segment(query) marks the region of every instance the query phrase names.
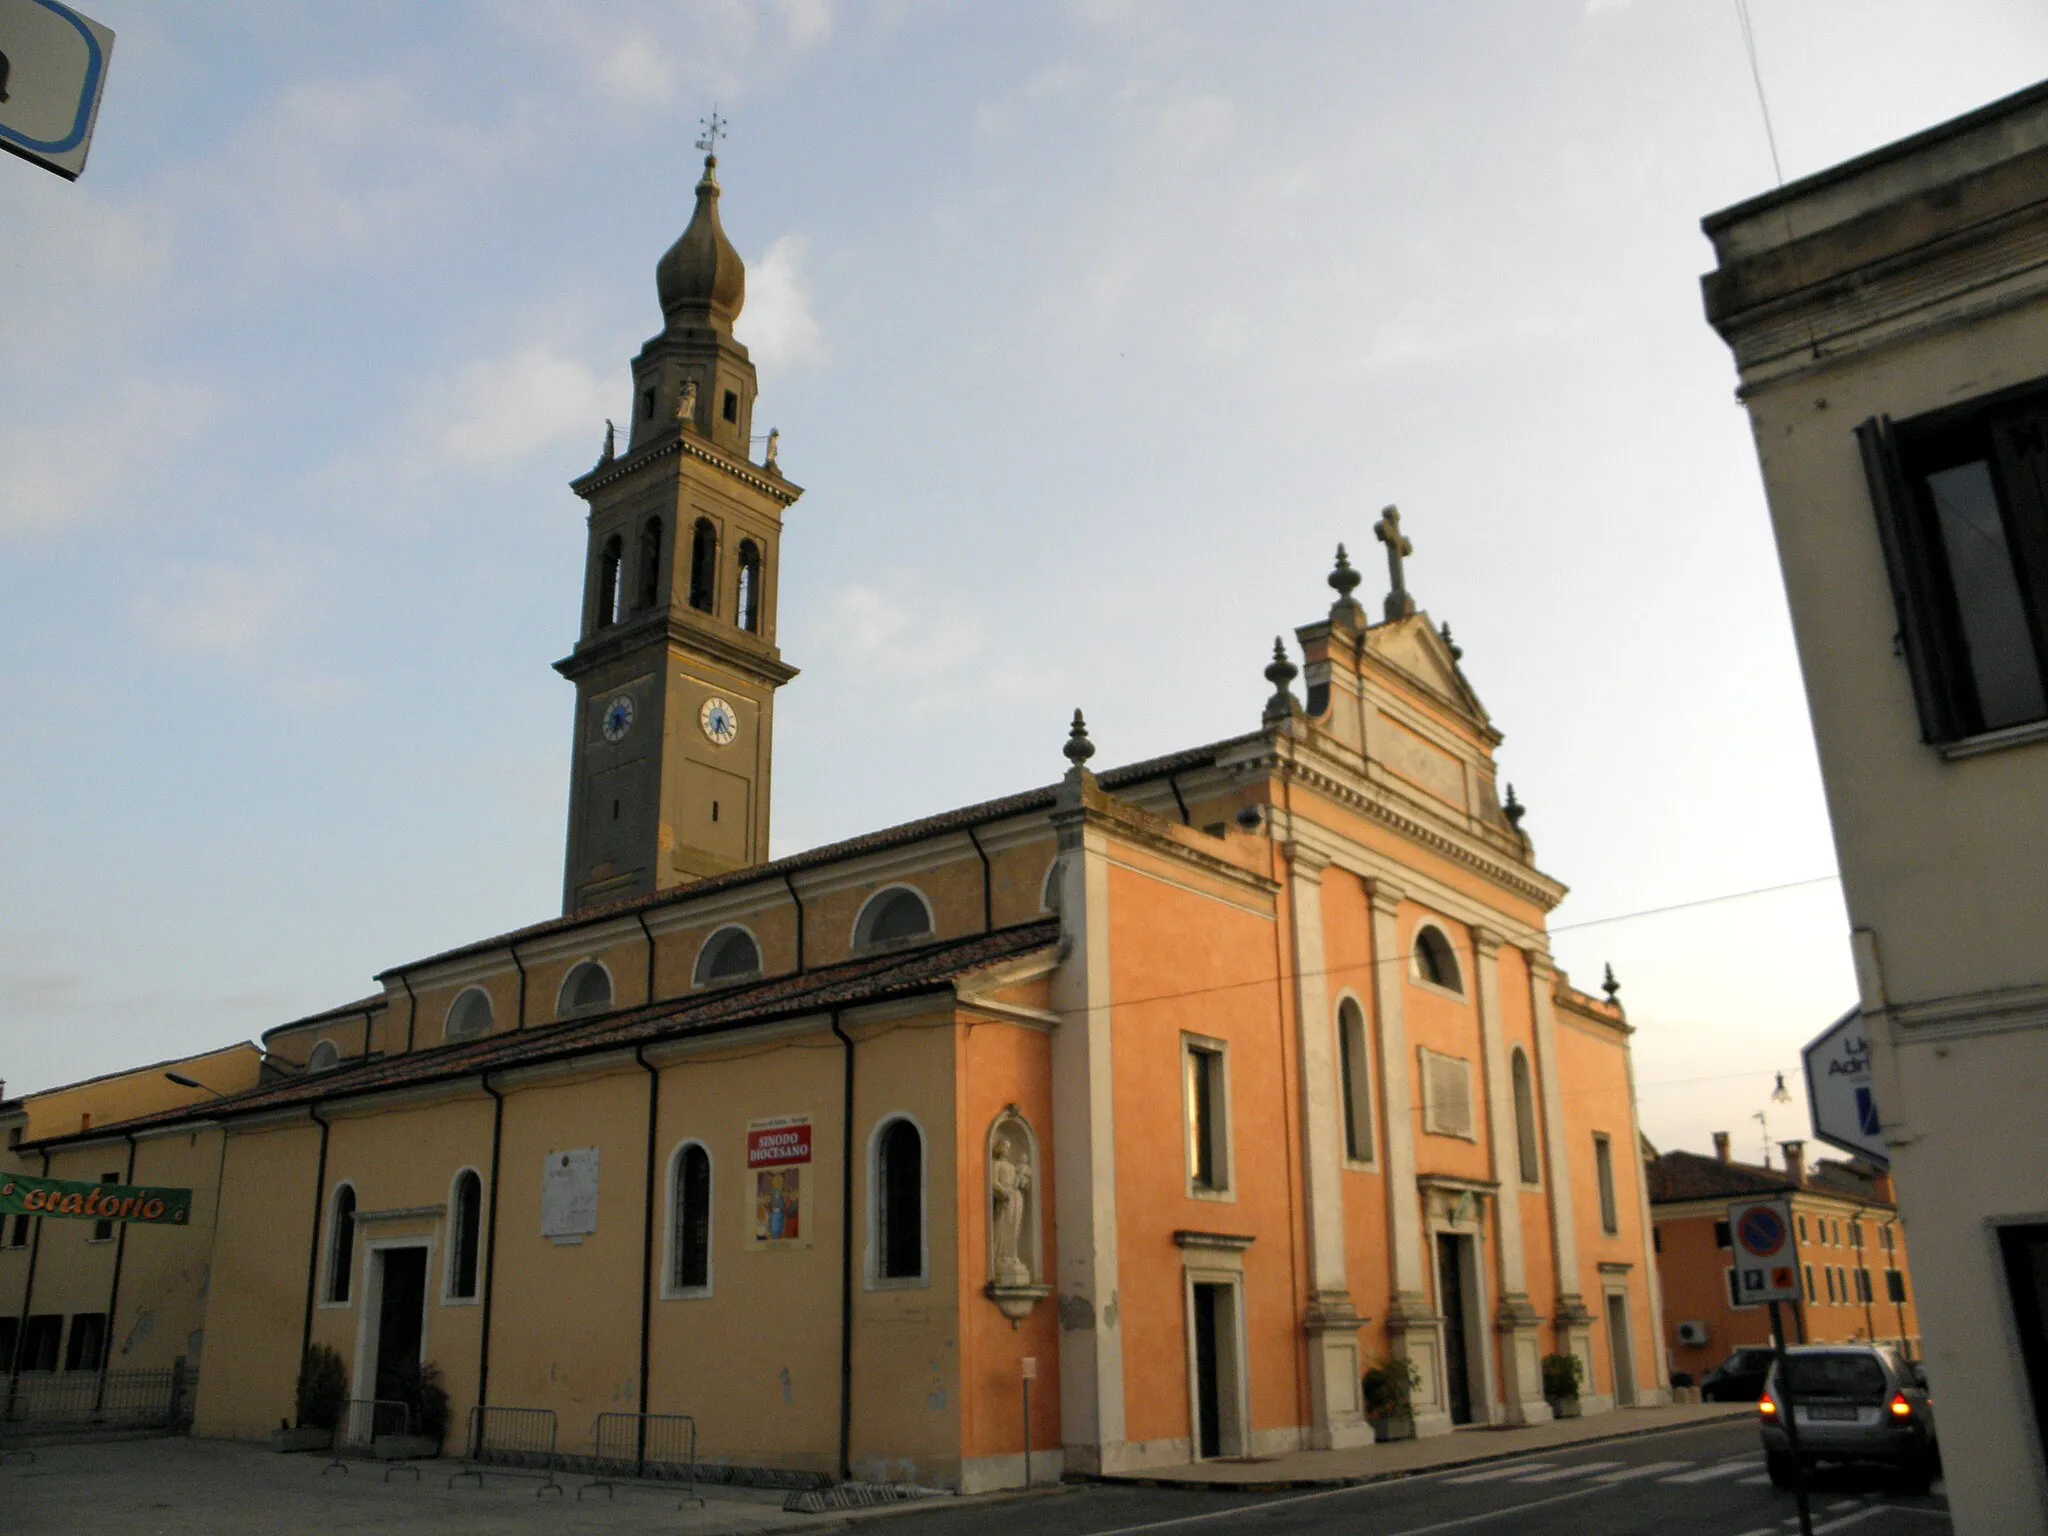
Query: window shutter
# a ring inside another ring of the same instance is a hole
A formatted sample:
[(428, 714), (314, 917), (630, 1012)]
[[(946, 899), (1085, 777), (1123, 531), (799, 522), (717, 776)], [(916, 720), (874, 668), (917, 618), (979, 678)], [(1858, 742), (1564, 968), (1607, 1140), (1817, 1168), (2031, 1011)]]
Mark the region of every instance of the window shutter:
[(1890, 417), (1871, 417), (1856, 428), (1899, 625), (1899, 641), (1908, 667), (1925, 740), (1938, 743), (1960, 738), (1967, 712), (1955, 693), (1964, 674), (1951, 644), (1947, 624), (1937, 602), (1939, 570), (1900, 463)]

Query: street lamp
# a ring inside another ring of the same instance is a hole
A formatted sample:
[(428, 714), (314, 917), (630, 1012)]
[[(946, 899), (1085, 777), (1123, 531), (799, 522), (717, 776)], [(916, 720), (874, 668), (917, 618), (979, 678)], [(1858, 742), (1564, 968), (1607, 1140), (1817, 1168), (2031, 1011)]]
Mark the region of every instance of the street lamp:
[(184, 1075), (168, 1070), (162, 1074), (166, 1079), (176, 1085), (206, 1092), (219, 1099), (227, 1100), (230, 1096)]

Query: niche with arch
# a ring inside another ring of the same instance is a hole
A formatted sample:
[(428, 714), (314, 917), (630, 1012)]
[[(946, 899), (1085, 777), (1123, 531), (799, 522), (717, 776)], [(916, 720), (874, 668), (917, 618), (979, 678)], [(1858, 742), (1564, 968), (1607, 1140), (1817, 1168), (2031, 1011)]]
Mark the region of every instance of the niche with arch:
[(601, 962), (586, 960), (573, 967), (566, 976), (558, 996), (557, 1016), (593, 1011), (609, 1007), (613, 999), (612, 979)]
[(761, 952), (753, 935), (743, 926), (730, 925), (719, 929), (707, 938), (699, 953), (694, 970), (693, 985), (703, 987), (757, 976), (762, 970)]
[(910, 886), (894, 886), (878, 892), (865, 903), (855, 921), (854, 948), (862, 949), (896, 943), (930, 935), (934, 927), (931, 909), (920, 892)]
[(480, 986), (471, 986), (460, 993), (448, 1010), (444, 1023), (444, 1039), (455, 1040), (472, 1038), (489, 1032), (493, 1023), (493, 1010), (489, 994)]

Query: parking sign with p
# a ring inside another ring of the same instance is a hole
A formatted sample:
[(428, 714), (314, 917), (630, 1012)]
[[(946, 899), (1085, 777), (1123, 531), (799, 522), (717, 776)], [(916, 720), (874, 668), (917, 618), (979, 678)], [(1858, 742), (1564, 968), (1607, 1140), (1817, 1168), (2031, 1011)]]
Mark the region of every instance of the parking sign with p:
[(1730, 1205), (1728, 1223), (1734, 1259), (1736, 1297), (1744, 1305), (1799, 1298), (1798, 1265), (1792, 1239), (1790, 1205), (1788, 1199), (1742, 1201)]

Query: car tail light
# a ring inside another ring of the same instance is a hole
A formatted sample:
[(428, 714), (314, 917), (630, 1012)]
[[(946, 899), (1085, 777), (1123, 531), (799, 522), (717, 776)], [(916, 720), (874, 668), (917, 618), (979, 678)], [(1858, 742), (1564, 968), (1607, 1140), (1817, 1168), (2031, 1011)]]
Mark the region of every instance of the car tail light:
[(1911, 1416), (1913, 1410), (1911, 1404), (1902, 1392), (1895, 1392), (1889, 1403), (1889, 1409), (1892, 1416), (1896, 1419), (1905, 1419)]
[(1760, 1417), (1765, 1420), (1774, 1420), (1778, 1413), (1778, 1406), (1775, 1401), (1769, 1394), (1759, 1397), (1757, 1410)]

